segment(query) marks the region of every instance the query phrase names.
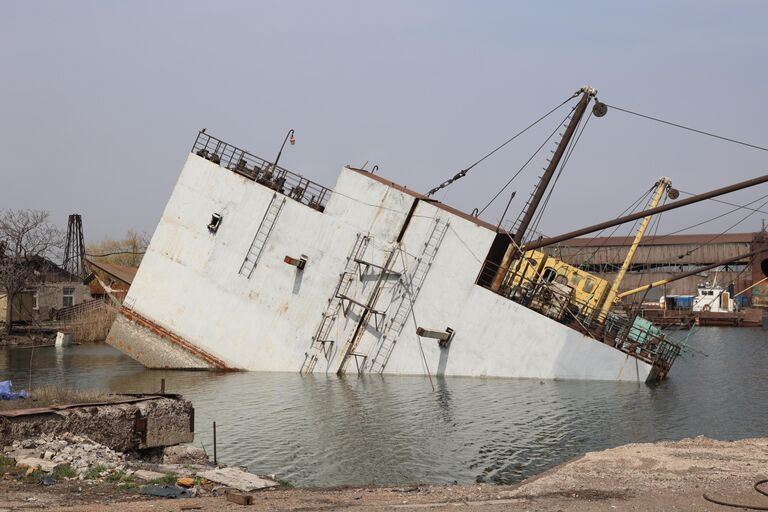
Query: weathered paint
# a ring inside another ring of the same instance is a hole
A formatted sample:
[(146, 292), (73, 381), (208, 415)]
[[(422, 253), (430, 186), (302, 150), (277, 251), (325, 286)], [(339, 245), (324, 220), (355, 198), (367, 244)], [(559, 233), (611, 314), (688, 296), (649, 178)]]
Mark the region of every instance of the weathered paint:
[[(274, 191), (195, 155), (189, 156), (125, 302), (131, 311), (227, 367), (263, 371), (299, 371), (358, 233), (372, 237), (362, 259), (381, 266), (398, 246), (393, 272), (412, 273), (436, 220), (450, 223), (414, 305), (413, 313), (398, 339), (384, 373), (645, 381), (651, 366), (474, 284), (496, 232), (485, 223), (443, 205), (418, 201), (399, 246), (396, 241), (416, 194), (371, 174), (348, 168), (342, 170), (324, 213), (289, 199), (284, 206), (250, 279), (238, 273)], [(210, 362), (155, 332), (119, 316), (107, 341), (150, 367), (214, 367)], [(373, 358), (386, 325), (404, 296), (396, 277), (385, 278), (375, 309), (385, 311), (385, 319), (374, 318), (366, 327), (355, 352)], [(317, 372), (336, 372), (346, 344), (360, 320), (361, 308), (353, 305), (334, 323), (332, 351), (313, 368)], [(362, 265), (348, 293), (365, 304), (378, 279), (380, 269)], [(448, 347), (442, 349), (435, 340), (418, 338), (415, 324), (454, 329), (455, 335)], [(284, 262), (286, 256), (306, 255), (307, 261), (303, 270)], [(205, 228), (215, 212), (224, 218), (215, 235)], [(356, 371), (357, 364), (349, 363), (346, 371)]]

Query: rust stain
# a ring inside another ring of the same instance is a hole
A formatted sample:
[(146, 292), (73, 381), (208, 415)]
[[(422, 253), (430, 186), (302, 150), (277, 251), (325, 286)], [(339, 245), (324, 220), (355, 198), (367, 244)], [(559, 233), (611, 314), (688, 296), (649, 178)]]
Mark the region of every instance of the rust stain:
[(188, 352), (201, 359), (216, 369), (232, 371), (237, 371), (237, 369), (230, 367), (220, 359), (195, 346), (177, 335), (158, 325), (134, 311), (122, 306), (119, 312), (127, 319), (149, 330), (164, 339), (182, 348)]

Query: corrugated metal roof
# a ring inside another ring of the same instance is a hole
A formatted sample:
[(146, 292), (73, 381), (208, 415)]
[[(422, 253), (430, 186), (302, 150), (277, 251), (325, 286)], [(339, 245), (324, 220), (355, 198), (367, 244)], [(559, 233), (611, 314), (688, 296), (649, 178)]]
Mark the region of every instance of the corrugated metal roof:
[(90, 258), (85, 258), (89, 265), (97, 268), (119, 280), (129, 285), (131, 284), (138, 270), (138, 268), (119, 265), (96, 261)]
[[(756, 235), (756, 233), (731, 233), (729, 234), (700, 234), (678, 235), (666, 235), (650, 236), (643, 238), (641, 245), (645, 246), (652, 245), (684, 245), (707, 244), (725, 244), (742, 243), (747, 244), (751, 243)], [(634, 236), (597, 237), (593, 238), (578, 238), (562, 242), (556, 245), (566, 247), (612, 247), (630, 246), (634, 238)]]

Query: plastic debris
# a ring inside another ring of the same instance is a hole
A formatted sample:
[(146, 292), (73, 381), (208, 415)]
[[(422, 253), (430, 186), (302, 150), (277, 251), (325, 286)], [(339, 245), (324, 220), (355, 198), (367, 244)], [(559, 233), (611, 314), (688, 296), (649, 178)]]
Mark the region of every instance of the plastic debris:
[(188, 490), (177, 486), (168, 486), (156, 485), (147, 485), (140, 488), (139, 493), (143, 495), (167, 498), (187, 498), (192, 497), (192, 493)]
[(23, 390), (16, 392), (12, 391), (12, 383), (9, 379), (8, 381), (0, 381), (0, 400), (8, 400), (25, 399), (30, 397), (30, 395), (27, 391)]
[(186, 477), (180, 477), (182, 478), (177, 478), (176, 483), (178, 486), (186, 488), (190, 488), (194, 486), (196, 481), (192, 478)]

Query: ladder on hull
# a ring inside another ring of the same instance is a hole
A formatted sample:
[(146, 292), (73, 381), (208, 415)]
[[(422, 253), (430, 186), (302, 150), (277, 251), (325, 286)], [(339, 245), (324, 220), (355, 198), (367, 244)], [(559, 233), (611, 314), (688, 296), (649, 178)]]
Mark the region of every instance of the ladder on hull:
[(375, 307), (385, 283), (387, 282), (389, 277), (394, 276), (399, 276), (401, 274), (391, 271), (400, 248), (396, 245), (388, 254), (386, 262), (382, 265), (371, 265), (379, 270), (379, 274), (375, 284), (365, 303), (355, 301), (351, 303), (363, 308), (356, 327), (353, 333), (346, 343), (344, 349), (343, 355), (336, 374), (341, 374), (345, 372), (348, 363), (350, 359), (354, 358), (358, 373), (362, 373), (366, 364), (367, 354), (358, 353), (356, 351), (369, 324), (372, 317), (383, 317), (383, 312), (375, 310)]
[(241, 266), (239, 273), (250, 279), (256, 266), (260, 259), (267, 241), (271, 233), (284, 204), (287, 201), (285, 197), (274, 194), (270, 202), (247, 254)]
[(359, 265), (358, 261), (365, 251), (370, 241), (370, 236), (358, 234), (354, 245), (347, 258), (344, 270), (341, 274), (332, 295), (328, 300), (328, 305), (322, 315), (322, 319), (314, 335), (309, 349), (299, 373), (312, 373), (321, 354), (328, 360), (335, 341), (330, 338), (331, 332), (340, 312), (344, 309), (343, 299), (347, 296), (351, 284), (356, 275), (356, 270)]
[(400, 283), (403, 290), (402, 297), (395, 313), (386, 326), (377, 351), (375, 355), (371, 360), (369, 370), (371, 372), (382, 373), (394, 349), (396, 343), (410, 315), (417, 297), (424, 283), (449, 226), (449, 222), (436, 219), (430, 234), (424, 243), (422, 252), (417, 261), (416, 267), (411, 275), (404, 273)]

